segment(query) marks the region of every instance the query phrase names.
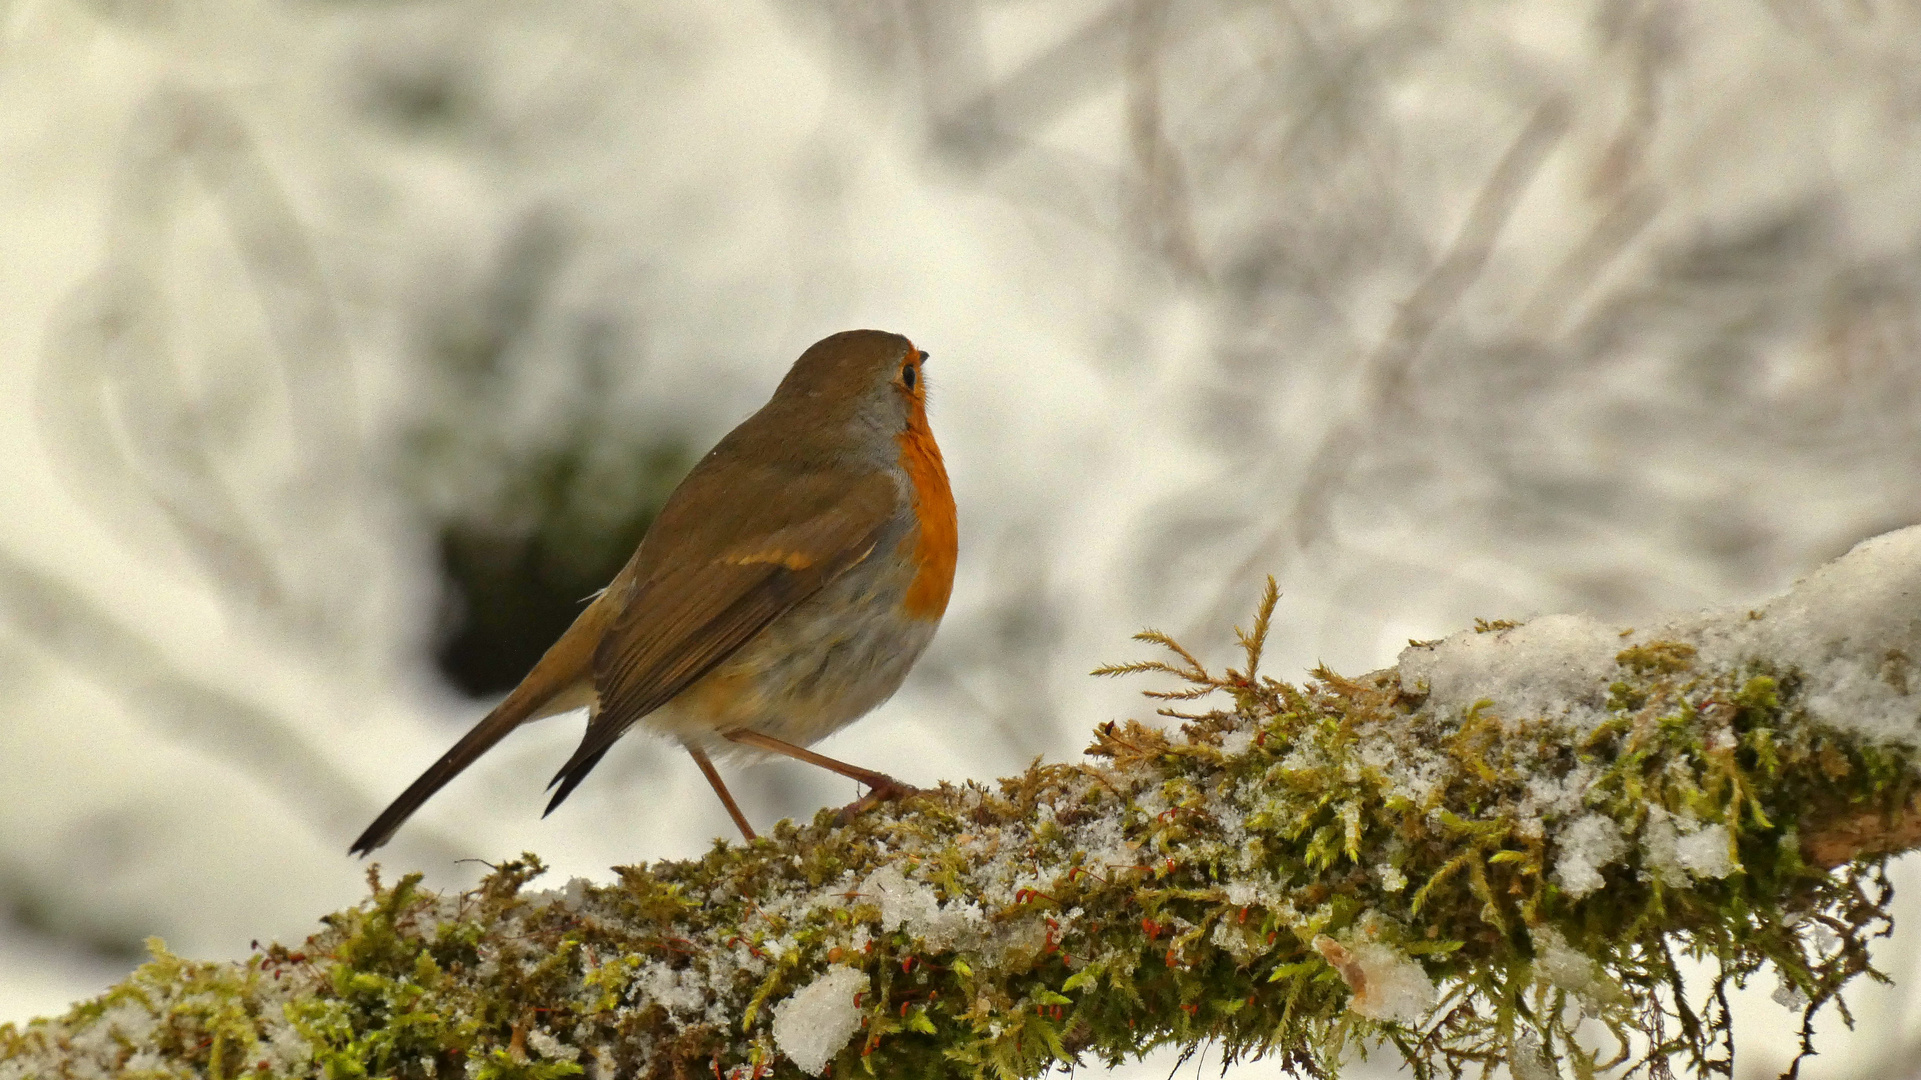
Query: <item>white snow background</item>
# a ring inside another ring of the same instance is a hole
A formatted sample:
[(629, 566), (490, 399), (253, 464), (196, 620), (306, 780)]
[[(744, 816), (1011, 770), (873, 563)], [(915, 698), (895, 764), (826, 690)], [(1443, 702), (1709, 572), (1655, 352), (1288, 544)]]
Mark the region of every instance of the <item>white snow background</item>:
[[(243, 4), (204, 0), (17, 0), (0, 10), (0, 762), (0, 1018), (52, 1013), (123, 974), (145, 934), (191, 957), (243, 957), (252, 939), (294, 939), (364, 888), (345, 846), (367, 819), (486, 708), (446, 689), (426, 663), (439, 600), (431, 540), (391, 472), (394, 441), (436, 399), (419, 359), (441, 309), (480, 292), (530, 237), (556, 236), (564, 254), (508, 364), (514, 393), (484, 421), (501, 446), (541, 445), (595, 394), (638, 430), (671, 425), (703, 446), (756, 406), (807, 343), (852, 325), (900, 330), (931, 352), (932, 414), (960, 499), (963, 554), (953, 608), (930, 653), (896, 700), (822, 748), (916, 782), (1009, 774), (1036, 754), (1076, 754), (1097, 721), (1148, 712), (1132, 687), (1085, 678), (1096, 664), (1138, 655), (1127, 634), (1152, 624), (1219, 658), (1269, 572), (1284, 591), (1267, 671), (1366, 671), (1473, 621), (1560, 612), (1649, 629), (1702, 606), (1757, 604), (1864, 538), (1921, 517), (1921, 17), (1899, 4), (1622, 0), (1567, 4), (936, 2), (617, 3), (612, 0)], [(517, 735), (437, 797), (380, 857), (457, 888), (481, 872), (455, 859), (539, 851), (559, 882), (630, 861), (691, 854), (730, 828), (690, 761), (666, 746), (629, 738), (559, 813), (541, 821), (542, 786), (579, 734), (563, 719)], [(1897, 982), (1855, 991), (1856, 1033), (1832, 1024), (1805, 1076), (1889, 1075), (1889, 1062), (1919, 1061), (1911, 903), (1878, 956)], [(853, 796), (846, 783), (769, 764), (735, 785), (764, 822)], [(1792, 1050), (1790, 1017), (1757, 986), (1737, 1002), (1741, 1076), (1773, 1076)], [(587, 386), (563, 360), (592, 332), (616, 342), (613, 382)], [(99, 469), (105, 444), (134, 448), (138, 484)], [(435, 498), (486, 488), (486, 461)], [(1677, 831), (1676, 864), (1712, 874), (1700, 860)], [(111, 366), (143, 347), (168, 367)], [(1171, 1055), (1117, 1073), (1166, 1076)]]

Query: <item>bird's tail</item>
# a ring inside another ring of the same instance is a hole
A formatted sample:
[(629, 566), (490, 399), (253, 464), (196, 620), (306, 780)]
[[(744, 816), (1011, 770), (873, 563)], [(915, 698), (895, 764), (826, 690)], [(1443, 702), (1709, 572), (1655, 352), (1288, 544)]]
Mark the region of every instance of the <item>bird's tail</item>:
[(387, 843), (397, 829), (430, 797), (522, 723), (593, 704), (592, 661), (607, 616), (597, 599), (547, 652), (516, 688), (386, 808), (349, 848), (350, 854), (364, 855)]

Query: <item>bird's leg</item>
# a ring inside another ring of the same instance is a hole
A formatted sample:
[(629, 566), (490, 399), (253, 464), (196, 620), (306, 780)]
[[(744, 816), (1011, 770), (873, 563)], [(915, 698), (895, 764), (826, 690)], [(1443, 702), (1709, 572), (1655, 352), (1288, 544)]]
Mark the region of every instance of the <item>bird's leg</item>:
[(686, 748), (713, 788), (746, 841), (751, 842), (756, 839), (756, 834), (724, 783), (707, 754), (693, 743), (685, 743)]
[(785, 755), (829, 770), (867, 785), (871, 792), (842, 810), (841, 817), (843, 822), (874, 805), (915, 793), (916, 789), (883, 773), (862, 768), (746, 728), (737, 728), (721, 733), (728, 740)]

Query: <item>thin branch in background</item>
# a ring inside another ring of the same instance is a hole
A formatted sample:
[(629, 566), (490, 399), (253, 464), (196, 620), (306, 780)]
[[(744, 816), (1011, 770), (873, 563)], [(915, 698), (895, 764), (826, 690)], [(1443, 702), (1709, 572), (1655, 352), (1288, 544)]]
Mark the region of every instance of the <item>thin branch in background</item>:
[[(162, 90), (147, 100), (129, 130), (115, 189), (104, 269), (69, 299), (51, 337), (37, 390), (41, 430), (57, 467), (92, 511), (132, 546), (148, 551), (172, 532), (229, 599), (285, 628), (352, 633), (333, 618), (354, 605), (368, 578), (352, 573), (304, 581), (283, 552), (287, 544), (324, 544), (336, 566), (364, 564), (354, 527), (365, 507), (349, 350), (318, 263), (284, 190), (236, 116), (212, 95)], [(230, 231), (275, 345), (269, 352), (279, 371), (295, 459), (283, 484), (300, 495), (267, 514), (243, 505), (206, 407), (185, 378), (172, 325), (170, 255), (187, 196), (181, 180), (196, 175)]]
[(1482, 188), (1449, 249), (1401, 305), (1378, 346), (1365, 364), (1362, 412), (1334, 430), (1323, 443), (1297, 498), (1294, 515), (1297, 540), (1305, 545), (1317, 538), (1326, 524), (1327, 498), (1367, 445), (1367, 432), (1377, 429), (1388, 413), (1409, 408), (1406, 391), (1412, 367), (1434, 332), (1482, 272), (1501, 232), (1538, 172), (1569, 127), (1569, 109), (1566, 101), (1553, 97), (1536, 108), (1530, 120), (1510, 146)]
[[(998, 570), (988, 587), (994, 592), (986, 607), (969, 619), (943, 629), (942, 647), (916, 667), (916, 681), (956, 701), (958, 710), (986, 721), (1014, 755), (1024, 760), (1049, 750), (1048, 733), (1059, 730), (1060, 712), (1053, 684), (1070, 620), (1071, 602), (1059, 596), (1050, 579), (1049, 568), (1053, 564), (1043, 531), (1031, 523), (1007, 529), (983, 557)], [(977, 746), (956, 747), (971, 753)]]
[[(984, 153), (973, 161), (977, 167), (987, 168), (1010, 152), (1028, 147), (1033, 134), (1111, 86), (1122, 68), (1128, 30), (1136, 0), (1115, 0), (1060, 40), (991, 83), (983, 81), (972, 96), (953, 99), (950, 116), (988, 116), (996, 118), (995, 138), (982, 146)], [(929, 47), (941, 44), (930, 39)]]
[[(162, 89), (142, 104), (122, 145), (102, 269), (68, 298), (56, 319), (35, 388), (39, 427), (55, 468), (88, 511), (130, 549), (147, 557), (177, 543), (224, 601), (243, 614), (331, 650), (352, 650), (379, 561), (366, 525), (371, 499), (362, 474), (349, 346), (319, 264), (287, 193), (237, 116), (214, 95)], [(122, 624), (71, 585), (0, 554), (0, 613), (76, 674), (125, 698), (135, 714), (184, 747), (236, 768), (321, 836), (346, 836), (376, 808), (303, 732), (306, 722), (188, 675), (161, 647)], [(269, 337), (255, 364), (281, 383), (271, 425), (292, 451), (266, 491), (245, 489), (237, 477), (258, 469), (253, 446), (237, 443), (189, 376), (196, 342), (179, 340), (176, 307), (195, 285), (174, 280), (179, 236), (196, 192), (211, 201), (247, 275), (242, 300), (258, 303)], [(421, 837), (424, 854), (443, 861), (465, 854), (443, 839)]]
[(148, 101), (132, 125), (116, 178), (104, 269), (71, 296), (57, 317), (37, 389), (41, 431), (53, 463), (91, 512), (127, 541), (143, 548), (169, 534), (181, 539), (206, 572), (257, 603), (271, 606), (283, 596), (283, 583), (209, 457), (202, 424), (172, 356), (173, 335), (166, 303), (163, 257), (172, 229), (183, 138), (174, 109), (165, 97)]
[(917, 52), (913, 68), (919, 79), (924, 110), (931, 121), (931, 134), (937, 154), (976, 165), (996, 150), (1000, 136), (995, 97), (988, 87), (989, 76), (981, 14), (977, 0), (903, 0), (910, 38)]
[[(158, 645), (126, 627), (76, 587), (5, 552), (0, 552), (0, 616), (39, 650), (62, 663), (68, 671), (120, 697), (144, 719), (152, 721), (184, 747), (235, 768), (274, 795), (284, 808), (325, 839), (348, 836), (379, 809), (357, 782), (303, 734), (300, 721), (186, 674)], [(427, 829), (407, 842), (440, 866), (472, 854), (460, 845)]]
[(1181, 279), (1205, 286), (1210, 276), (1195, 233), (1189, 187), (1181, 158), (1164, 131), (1161, 80), (1161, 64), (1168, 19), (1168, 0), (1135, 0), (1128, 24), (1126, 64), (1127, 125), (1134, 162), (1136, 206), (1126, 219), (1139, 231), (1141, 245), (1151, 251)]
[(1661, 192), (1652, 185), (1637, 185), (1621, 192), (1595, 223), (1582, 242), (1550, 272), (1516, 318), (1516, 330), (1524, 339), (1549, 340), (1555, 336), (1569, 311), (1635, 240), (1644, 234), (1661, 210), (1664, 202)]
[(1213, 598), (1194, 619), (1201, 626), (1225, 622), (1235, 592), (1250, 575), (1276, 567), (1289, 546), (1307, 547), (1326, 534), (1333, 496), (1356, 460), (1365, 453), (1389, 414), (1410, 408), (1404, 394), (1410, 371), (1431, 335), (1482, 271), (1500, 233), (1536, 174), (1569, 127), (1567, 103), (1555, 97), (1538, 106), (1483, 186), (1453, 243), (1404, 303), (1365, 366), (1365, 397), (1357, 412), (1329, 431), (1305, 472), (1289, 517), (1270, 525), (1232, 571), (1222, 577)]
[[(1306, 92), (1296, 91), (1307, 107), (1294, 111), (1278, 139), (1261, 178), (1277, 187), (1287, 186), (1316, 127), (1331, 124), (1344, 130), (1346, 144), (1362, 155), (1371, 153), (1372, 141), (1351, 122), (1354, 101), (1381, 87), (1383, 74), (1419, 54), (1418, 46), (1433, 44), (1433, 30), (1420, 18), (1422, 5), (1413, 4), (1404, 9), (1411, 17), (1383, 20), (1378, 29), (1354, 42), (1323, 43), (1314, 26), (1303, 16), (1295, 2), (1280, 6), (1289, 18), (1300, 53), (1310, 61), (1302, 72), (1287, 72), (1288, 82), (1312, 80)], [(1385, 174), (1388, 170), (1376, 161), (1376, 171)], [(1367, 122), (1379, 123), (1379, 115), (1367, 118)]]
[(1629, 109), (1593, 171), (1588, 193), (1605, 206), (1586, 236), (1543, 281), (1516, 319), (1516, 331), (1524, 340), (1551, 340), (1572, 308), (1617, 259), (1648, 228), (1668, 200), (1662, 186), (1650, 177), (1647, 158), (1661, 123), (1659, 80), (1673, 59), (1672, 6), (1664, 3), (1622, 14), (1623, 24), (1614, 28), (1613, 38), (1625, 47), (1631, 71)]
[(353, 489), (343, 482), (357, 470), (360, 440), (355, 420), (356, 395), (350, 349), (318, 259), (288, 195), (239, 117), (211, 94), (167, 94), (158, 103), (181, 133), (180, 152), (218, 203), (254, 286), (253, 296), (265, 311), (268, 329), (277, 337), (272, 355), (284, 379), (291, 433), (303, 452), (299, 468), (312, 476), (326, 475), (336, 481), (325, 488), (346, 498)]

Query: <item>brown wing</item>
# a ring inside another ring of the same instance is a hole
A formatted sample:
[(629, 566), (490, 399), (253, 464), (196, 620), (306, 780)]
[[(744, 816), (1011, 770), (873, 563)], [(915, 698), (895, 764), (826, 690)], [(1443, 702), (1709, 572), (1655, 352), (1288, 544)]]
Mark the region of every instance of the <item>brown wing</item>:
[(743, 645), (770, 622), (869, 554), (894, 513), (899, 494), (892, 479), (884, 475), (734, 468), (712, 470), (700, 478), (703, 492), (725, 492), (725, 509), (669, 504), (610, 592), (627, 591), (594, 656), (594, 679), (599, 705), (580, 746), (552, 782), (559, 787), (547, 811), (552, 812), (627, 727), (665, 703)]

